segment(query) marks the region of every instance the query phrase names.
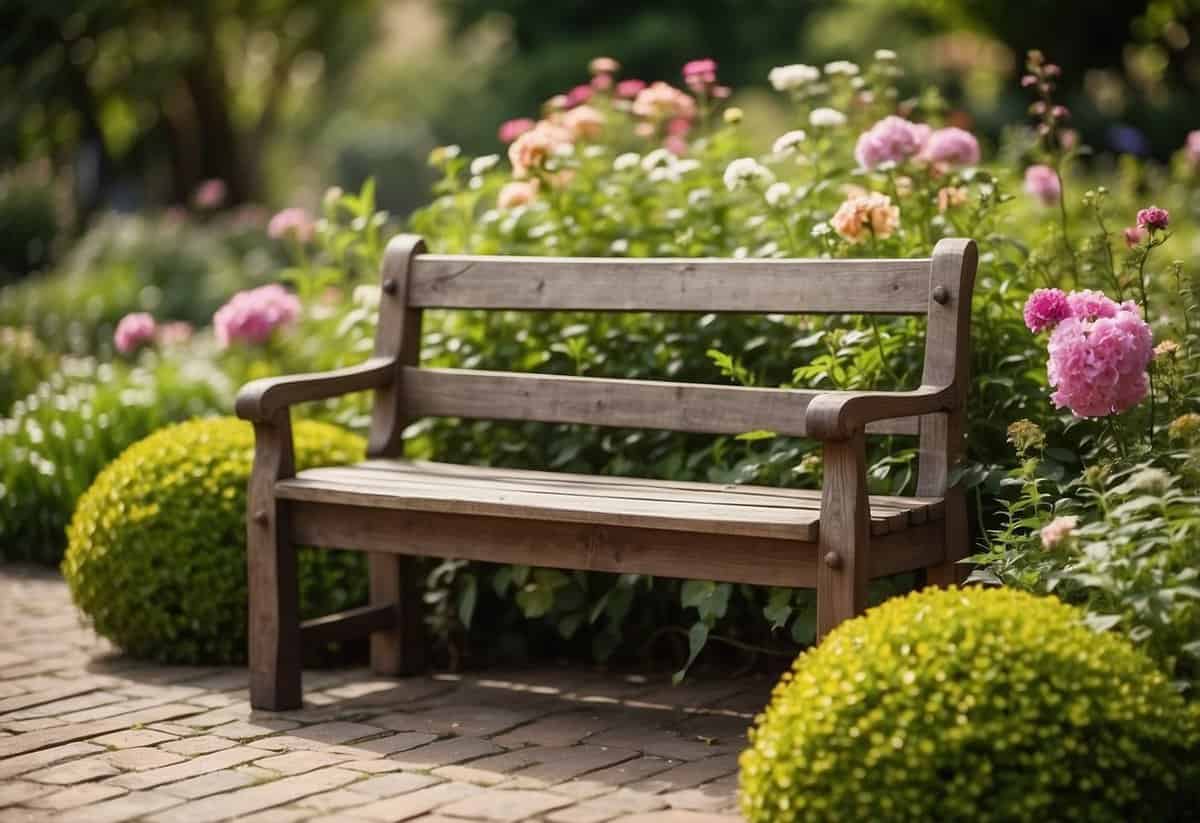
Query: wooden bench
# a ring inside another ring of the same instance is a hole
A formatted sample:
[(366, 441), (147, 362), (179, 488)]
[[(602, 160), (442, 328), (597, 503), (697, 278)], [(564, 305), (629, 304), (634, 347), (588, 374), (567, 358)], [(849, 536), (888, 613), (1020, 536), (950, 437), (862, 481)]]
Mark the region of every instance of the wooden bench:
[[(301, 644), (371, 634), (371, 668), (384, 676), (411, 673), (424, 668), (419, 580), (409, 558), (426, 555), (544, 566), (817, 588), (818, 637), (865, 608), (868, 578), (924, 568), (932, 585), (953, 582), (968, 545), (964, 498), (947, 480), (963, 442), (963, 410), (967, 387), (970, 304), (978, 252), (969, 239), (942, 240), (929, 258), (892, 260), (583, 259), (428, 255), (419, 237), (399, 236), (386, 248), (375, 355), (360, 365), (323, 373), (253, 381), (237, 396), (237, 414), (255, 424), (256, 448), (248, 502), (249, 649), (252, 706), (280, 711), (301, 705)], [(927, 328), (922, 385), (907, 392), (789, 390), (418, 367), (423, 308), (514, 310), (653, 311), (926, 315)], [(824, 483), (820, 492), (461, 466), (404, 460), (401, 433), (410, 421), (429, 416), (537, 421), (732, 434), (761, 429), (823, 441)], [(290, 406), (362, 390), (375, 391), (366, 463), (294, 472)], [(297, 544), (369, 552), (370, 605), (300, 623), (297, 608)], [(915, 498), (867, 495), (864, 437), (877, 434), (919, 436), (919, 476)]]

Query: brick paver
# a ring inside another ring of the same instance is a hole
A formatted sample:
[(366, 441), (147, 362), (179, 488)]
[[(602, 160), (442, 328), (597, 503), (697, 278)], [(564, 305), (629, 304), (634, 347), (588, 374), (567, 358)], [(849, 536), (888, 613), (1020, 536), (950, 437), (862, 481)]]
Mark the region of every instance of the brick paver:
[(597, 673), (581, 668), (547, 667), (395, 679), (375, 677), (361, 669), (305, 672), (306, 707), (277, 714), (249, 709), (245, 668), (165, 666), (124, 658), (78, 620), (61, 579), (49, 571), (0, 566), (0, 730), (0, 821), (211, 823), (231, 819), (253, 823), (420, 823), (540, 820), (549, 823), (731, 823), (736, 817), (736, 755), (743, 745), (746, 727), (768, 698), (770, 683), (757, 679), (700, 681), (673, 688), (664, 678)]

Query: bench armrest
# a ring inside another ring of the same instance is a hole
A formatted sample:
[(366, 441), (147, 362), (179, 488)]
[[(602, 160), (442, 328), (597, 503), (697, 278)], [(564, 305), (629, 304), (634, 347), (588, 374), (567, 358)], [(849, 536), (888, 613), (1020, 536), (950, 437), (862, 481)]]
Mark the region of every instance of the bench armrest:
[(235, 400), (235, 410), (238, 417), (252, 421), (267, 421), (280, 411), (298, 403), (331, 398), (354, 392), (385, 386), (396, 377), (396, 359), (389, 357), (374, 357), (356, 365), (324, 372), (299, 374), (254, 380), (242, 387)]
[(915, 416), (953, 410), (955, 403), (955, 395), (952, 387), (921, 386), (917, 389), (905, 392), (871, 391), (837, 391), (820, 394), (809, 403), (806, 410), (805, 424), (807, 436), (823, 441), (839, 441), (848, 439), (864, 429), (867, 423), (894, 418)]

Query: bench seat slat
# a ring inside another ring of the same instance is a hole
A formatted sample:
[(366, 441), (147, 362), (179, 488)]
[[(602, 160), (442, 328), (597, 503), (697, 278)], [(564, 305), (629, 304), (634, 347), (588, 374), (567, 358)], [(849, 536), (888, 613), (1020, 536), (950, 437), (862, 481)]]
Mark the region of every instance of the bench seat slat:
[[(423, 417), (459, 417), (477, 419), (536, 421), (634, 428), (662, 429), (692, 433), (737, 434), (764, 429), (791, 436), (805, 435), (805, 409), (820, 391), (758, 388), (644, 380), (612, 379), (476, 370), (405, 367), (402, 378), (406, 413), (411, 420)], [(867, 433), (913, 435), (918, 431), (916, 418), (898, 418), (868, 424)]]
[(423, 254), (413, 260), (407, 301), (411, 307), (535, 310), (788, 313), (927, 314), (931, 259), (871, 260), (789, 260), (554, 258), (511, 256), (472, 256)]
[[(779, 490), (756, 487), (750, 492), (728, 491), (729, 485), (692, 483), (682, 487), (675, 483), (543, 472), (383, 460), (353, 466), (312, 469), (275, 485), (279, 498), (367, 507), (526, 519), (553, 519), (572, 522), (786, 539), (807, 542), (816, 541), (820, 515), (819, 492), (801, 490)], [(936, 515), (938, 499), (880, 497), (872, 502), (872, 530), (877, 536), (899, 530), (914, 522), (914, 512), (921, 512), (924, 520)]]

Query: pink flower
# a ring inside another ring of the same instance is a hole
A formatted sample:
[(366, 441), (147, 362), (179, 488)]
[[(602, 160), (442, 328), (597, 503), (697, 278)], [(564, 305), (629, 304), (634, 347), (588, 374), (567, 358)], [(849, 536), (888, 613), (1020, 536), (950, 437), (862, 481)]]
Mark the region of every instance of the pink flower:
[(608, 91), (613, 87), (614, 83), (613, 78), (611, 74), (598, 74), (591, 78), (590, 84), (591, 88), (597, 91)]
[(516, 118), (504, 122), (499, 128), (498, 133), (498, 137), (501, 142), (507, 144), (511, 143), (523, 134), (531, 130), (536, 126), (535, 121), (530, 118)]
[(114, 343), (117, 350), (123, 354), (130, 354), (142, 345), (153, 341), (156, 333), (156, 323), (153, 317), (148, 313), (140, 312), (125, 315), (119, 322), (114, 334)]
[(922, 124), (915, 124), (901, 117), (891, 115), (879, 121), (859, 137), (855, 150), (855, 156), (861, 168), (872, 169), (885, 162), (899, 163), (919, 153), (922, 149), (930, 135), (929, 127)]
[(1048, 206), (1057, 203), (1061, 194), (1061, 185), (1057, 173), (1049, 166), (1038, 164), (1027, 167), (1024, 177), (1024, 186), (1026, 192)]
[(270, 237), (276, 239), (282, 239), (286, 237), (292, 237), (302, 243), (306, 243), (311, 240), (315, 230), (315, 223), (313, 219), (305, 209), (292, 206), (277, 213), (271, 219), (266, 230)]
[(196, 208), (207, 210), (217, 209), (224, 203), (227, 195), (227, 187), (224, 181), (215, 178), (203, 181), (196, 189), (193, 195), (193, 203)]
[(541, 169), (550, 157), (564, 144), (571, 144), (573, 140), (572, 133), (563, 126), (544, 120), (537, 123), (534, 128), (522, 134), (509, 146), (508, 155), (515, 176), (519, 178), (526, 177), (531, 169)]
[(193, 329), (192, 325), (186, 322), (179, 321), (165, 324), (158, 329), (157, 336), (158, 342), (163, 345), (180, 345), (189, 341), (193, 334)]
[(696, 113), (695, 102), (692, 97), (684, 92), (661, 81), (657, 81), (638, 93), (632, 107), (633, 113), (640, 117), (658, 121), (678, 118), (693, 119)]
[(1032, 293), (1025, 304), (1023, 315), (1025, 324), (1031, 332), (1037, 333), (1054, 326), (1071, 315), (1071, 311), (1066, 294), (1057, 288), (1039, 288)]
[(569, 108), (577, 106), (587, 102), (593, 96), (593, 90), (590, 84), (581, 84), (572, 88), (566, 95), (566, 106)]
[(1127, 247), (1132, 248), (1144, 242), (1149, 235), (1146, 229), (1135, 225), (1124, 229), (1124, 239)]
[(1140, 227), (1147, 230), (1152, 234), (1156, 231), (1161, 230), (1165, 230), (1169, 224), (1169, 212), (1165, 209), (1155, 206), (1151, 206), (1138, 211), (1136, 219), (1136, 224)]
[(214, 314), (213, 323), (218, 341), (225, 347), (235, 342), (259, 344), (266, 342), (276, 328), (293, 323), (300, 315), (302, 307), (298, 298), (276, 283), (237, 293)]
[(679, 135), (669, 135), (665, 139), (663, 144), (665, 148), (673, 154), (678, 157), (682, 156), (688, 152), (688, 144), (685, 138)]
[(1077, 518), (1070, 516), (1059, 516), (1042, 528), (1040, 534), (1044, 549), (1051, 549), (1070, 536), (1078, 524)]
[(1185, 145), (1185, 150), (1188, 161), (1194, 165), (1200, 165), (1200, 130), (1190, 131), (1187, 137)]
[(563, 126), (570, 131), (575, 139), (581, 139), (594, 140), (601, 135), (605, 121), (605, 117), (600, 111), (589, 105), (581, 105), (567, 112), (562, 119)]
[(717, 62), (709, 58), (688, 61), (683, 67), (682, 75), (687, 86), (695, 91), (702, 91), (716, 82)]
[(636, 98), (641, 91), (646, 88), (646, 83), (639, 79), (626, 79), (616, 84), (616, 93), (618, 97), (628, 99)]
[(921, 157), (933, 163), (953, 167), (974, 165), (978, 163), (981, 155), (978, 140), (969, 132), (955, 126), (934, 130), (929, 136), (921, 152)]
[[(1147, 366), (1154, 357), (1152, 332), (1135, 305), (1129, 302), (1118, 305), (1105, 297), (1104, 311), (1109, 305), (1116, 308), (1111, 314), (1076, 315), (1062, 320), (1053, 331), (1048, 346), (1048, 376), (1050, 385), (1056, 389), (1050, 399), (1057, 408), (1069, 408), (1076, 417), (1101, 417), (1126, 411), (1142, 400), (1148, 392)], [(1089, 295), (1084, 302), (1101, 305)]]
[(891, 236), (899, 226), (900, 220), (899, 208), (891, 203), (890, 198), (884, 194), (872, 192), (862, 194), (852, 193), (831, 219), (830, 223), (838, 234), (853, 245), (864, 241), (871, 236), (882, 239)]
[(1070, 293), (1066, 298), (1070, 311), (1070, 316), (1085, 320), (1092, 320), (1098, 318), (1110, 318), (1115, 316), (1122, 307), (1102, 292), (1091, 290), (1082, 290)]
[(510, 209), (526, 205), (534, 201), (537, 195), (537, 180), (532, 181), (514, 181), (506, 184), (500, 191), (497, 197), (497, 206), (502, 209)]
[(589, 63), (589, 73), (593, 75), (608, 74), (610, 75), (620, 70), (620, 63), (612, 57), (601, 56), (592, 59)]

